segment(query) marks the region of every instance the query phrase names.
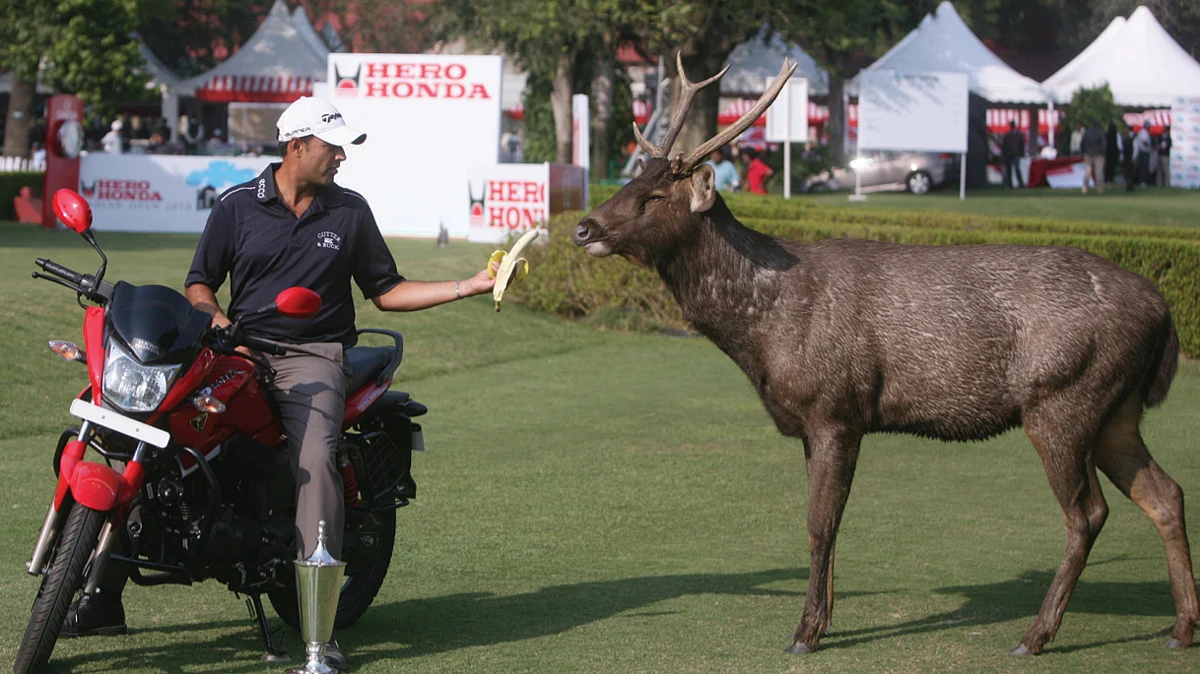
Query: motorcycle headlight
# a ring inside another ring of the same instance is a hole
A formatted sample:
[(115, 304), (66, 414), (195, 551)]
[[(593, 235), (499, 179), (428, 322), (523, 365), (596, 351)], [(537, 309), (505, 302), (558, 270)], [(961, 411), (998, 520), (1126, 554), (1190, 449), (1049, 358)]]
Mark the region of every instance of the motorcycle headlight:
[(110, 345), (106, 358), (102, 382), (103, 396), (116, 406), (130, 412), (149, 412), (154, 410), (164, 399), (180, 368), (180, 365), (158, 366), (148, 366), (140, 363), (128, 352), (114, 341)]

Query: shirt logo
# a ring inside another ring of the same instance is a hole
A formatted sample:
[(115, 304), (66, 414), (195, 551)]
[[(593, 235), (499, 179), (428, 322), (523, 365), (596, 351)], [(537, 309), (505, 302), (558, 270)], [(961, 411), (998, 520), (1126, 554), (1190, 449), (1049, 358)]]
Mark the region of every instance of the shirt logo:
[(322, 231), (317, 234), (317, 247), (335, 250), (340, 250), (342, 239), (337, 233), (330, 231)]
[(258, 182), (257, 191), (257, 198), (261, 200), (265, 198), (265, 178), (261, 178)]

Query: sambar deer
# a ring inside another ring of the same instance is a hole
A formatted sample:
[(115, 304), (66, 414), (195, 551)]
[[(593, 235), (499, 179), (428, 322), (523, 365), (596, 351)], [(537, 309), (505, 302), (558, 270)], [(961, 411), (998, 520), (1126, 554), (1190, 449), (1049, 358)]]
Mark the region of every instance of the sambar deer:
[(849, 239), (825, 240), (805, 245), (753, 231), (738, 222), (714, 188), (714, 170), (702, 163), (709, 154), (740, 135), (771, 104), (794, 68), (786, 65), (754, 107), (732, 125), (688, 154), (667, 157), (697, 90), (716, 81), (725, 71), (699, 83), (689, 83), (677, 58), (680, 97), (664, 142), (655, 147), (633, 126), (638, 141), (650, 156), (641, 174), (577, 224), (573, 241), (594, 256), (618, 255), (657, 270), (692, 325), (742, 367), (782, 435), (801, 438), (806, 456), (810, 574), (802, 619), (789, 653), (813, 652), (829, 624), (833, 600), (833, 550), (864, 433), (897, 432), (954, 441), (980, 440), (1021, 425), (1036, 449), (1065, 516), (1067, 549), (1037, 616), (1012, 654), (1037, 654), (1054, 638), (1071, 594), (1108, 512), (1096, 471), (1100, 470), (1153, 520), (1164, 543), (1177, 617), (1168, 647), (1189, 647), (1200, 612), (1185, 527), (1182, 489), (1149, 455), (1138, 430), (1144, 408), (1163, 402), (1177, 367), (1179, 343), (1166, 301), (1151, 282), (1100, 257), (1075, 248), (1008, 245), (941, 246), (901, 245)]

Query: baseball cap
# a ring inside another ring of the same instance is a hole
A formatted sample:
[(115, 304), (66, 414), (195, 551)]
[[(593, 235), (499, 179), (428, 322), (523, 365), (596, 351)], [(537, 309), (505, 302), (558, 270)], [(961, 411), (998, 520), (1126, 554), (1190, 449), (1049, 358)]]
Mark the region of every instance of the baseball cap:
[(277, 123), (278, 141), (285, 141), (310, 135), (314, 135), (324, 141), (334, 146), (357, 145), (365, 141), (366, 134), (347, 125), (338, 110), (328, 101), (313, 97), (302, 97), (291, 104), (280, 117)]

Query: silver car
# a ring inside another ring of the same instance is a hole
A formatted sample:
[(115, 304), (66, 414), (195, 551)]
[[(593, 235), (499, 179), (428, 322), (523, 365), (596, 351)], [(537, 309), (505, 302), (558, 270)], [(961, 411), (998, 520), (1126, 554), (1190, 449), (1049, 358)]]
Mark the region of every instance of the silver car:
[(834, 168), (822, 173), (810, 176), (804, 181), (803, 192), (822, 192), (855, 189), (855, 172), (860, 176), (862, 191), (906, 190), (917, 195), (925, 194), (956, 175), (955, 168), (959, 162), (958, 155), (920, 152), (871, 152), (851, 160), (849, 168)]

